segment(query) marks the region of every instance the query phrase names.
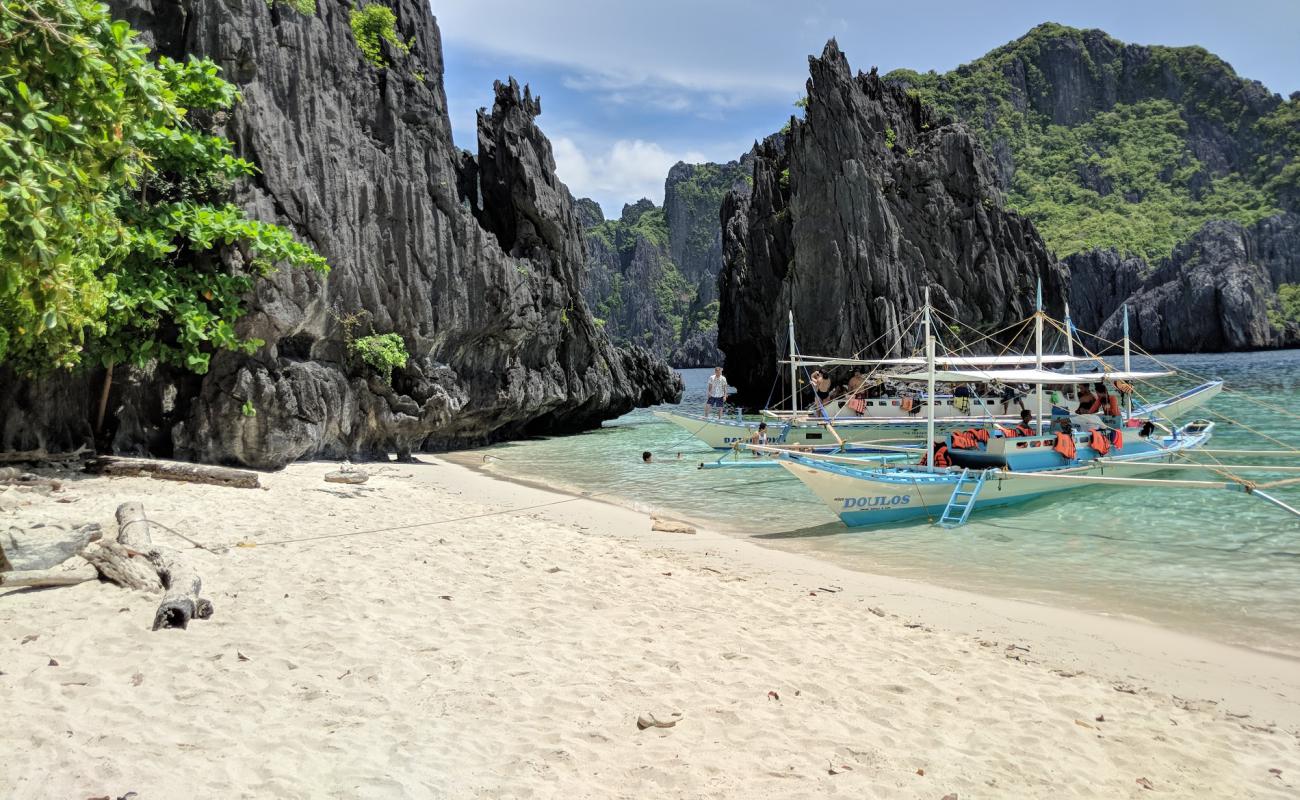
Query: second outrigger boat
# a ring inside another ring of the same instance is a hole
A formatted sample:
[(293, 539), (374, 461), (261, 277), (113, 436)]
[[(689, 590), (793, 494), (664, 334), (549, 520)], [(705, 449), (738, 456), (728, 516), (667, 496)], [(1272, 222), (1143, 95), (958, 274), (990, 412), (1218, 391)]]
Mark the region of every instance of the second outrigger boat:
[[(1010, 407), (1000, 393), (973, 392), (964, 397), (949, 393), (916, 392), (891, 396), (841, 397), (800, 409), (798, 389), (791, 392), (789, 409), (764, 409), (759, 420), (671, 410), (655, 411), (656, 416), (676, 425), (715, 450), (731, 450), (738, 444), (754, 442), (761, 422), (766, 422), (767, 443), (821, 452), (837, 452), (848, 446), (860, 448), (924, 442), (931, 405), (926, 398), (934, 396), (933, 413), (939, 432), (946, 433), (977, 425), (994, 424), (1015, 425), (1021, 406)], [(983, 386), (991, 382), (1028, 383), (1016, 377), (1015, 367), (1070, 367), (1071, 373), (1053, 373), (1051, 383), (1064, 386), (1119, 381), (1133, 382), (1168, 376), (1171, 372), (1135, 372), (1128, 369), (1128, 338), (1124, 340), (1126, 369), (1116, 371), (1099, 356), (1074, 356), (1072, 336), (1066, 335), (1068, 353), (1033, 355), (935, 355), (934, 366), (951, 370), (950, 383)], [(1120, 414), (1124, 420), (1168, 422), (1179, 419), (1213, 399), (1223, 390), (1223, 381), (1208, 381), (1159, 402), (1125, 406)], [(834, 366), (872, 369), (866, 379), (880, 381), (885, 371), (925, 365), (923, 357), (866, 359), (807, 356), (796, 352), (793, 315), (789, 324), (790, 358), (781, 362), (789, 365), (791, 386), (799, 386), (799, 369)], [(913, 373), (888, 376), (905, 381), (919, 377)], [(1065, 331), (1072, 331), (1067, 308)], [(1085, 365), (1090, 371), (1078, 372)]]

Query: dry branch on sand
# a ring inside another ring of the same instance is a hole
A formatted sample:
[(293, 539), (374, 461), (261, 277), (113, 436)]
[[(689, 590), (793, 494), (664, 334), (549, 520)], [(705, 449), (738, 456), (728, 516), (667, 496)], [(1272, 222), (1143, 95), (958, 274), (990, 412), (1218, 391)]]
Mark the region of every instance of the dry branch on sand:
[(254, 472), (224, 467), (183, 462), (111, 456), (100, 456), (89, 463), (86, 468), (88, 472), (113, 476), (145, 476), (162, 480), (208, 484), (240, 488), (260, 488), (259, 475)]

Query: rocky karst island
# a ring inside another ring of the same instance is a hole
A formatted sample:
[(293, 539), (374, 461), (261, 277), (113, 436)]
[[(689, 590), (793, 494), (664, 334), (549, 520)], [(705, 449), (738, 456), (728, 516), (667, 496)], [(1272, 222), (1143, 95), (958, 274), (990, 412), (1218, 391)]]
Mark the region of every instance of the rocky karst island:
[(933, 12), (840, 2), (812, 9), (763, 1), (743, 16), (718, 4), (526, 4), (508, 0), (6, 0), (0, 8), (0, 701), (3, 798), (298, 797), (1128, 797), (1293, 797), (1300, 782), (1300, 437), (1300, 65), (1291, 39), (1300, 11), (1250, 0), (1228, 19), (1180, 4), (980, 10), (945, 1)]

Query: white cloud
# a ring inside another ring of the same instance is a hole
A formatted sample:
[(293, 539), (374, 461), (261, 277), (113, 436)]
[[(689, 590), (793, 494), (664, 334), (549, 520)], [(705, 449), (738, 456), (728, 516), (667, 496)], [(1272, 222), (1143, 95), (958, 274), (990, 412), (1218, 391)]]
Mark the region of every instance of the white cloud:
[[(647, 196), (659, 206), (663, 203), (664, 182), (670, 167), (678, 161), (697, 163), (712, 160), (703, 152), (691, 149), (676, 151), (667, 149), (657, 143), (636, 139), (620, 139), (604, 145), (581, 146), (570, 137), (557, 137), (552, 144), (559, 177), (576, 197), (590, 197), (600, 203), (607, 217), (616, 217), (621, 211), (622, 205)], [(735, 158), (738, 152), (727, 158)]]

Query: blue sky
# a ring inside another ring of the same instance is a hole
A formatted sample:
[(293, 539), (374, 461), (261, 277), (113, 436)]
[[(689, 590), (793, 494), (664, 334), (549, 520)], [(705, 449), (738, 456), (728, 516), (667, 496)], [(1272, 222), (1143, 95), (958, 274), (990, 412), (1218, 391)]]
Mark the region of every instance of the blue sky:
[(828, 38), (835, 36), (854, 68), (949, 70), (1017, 37), (1044, 20), (1102, 29), (1125, 42), (1177, 45), (1200, 44), (1226, 60), (1240, 73), (1285, 96), (1300, 88), (1300, 0), (1181, 0), (1011, 1), (998, 3), (940, 1), (774, 2), (770, 0), (657, 0), (653, 3), (618, 0), (432, 0), (443, 36), (447, 92), (457, 145), (475, 149), (475, 109), (492, 103), (492, 80), (513, 76), (543, 98), (539, 123), (554, 144), (559, 174), (575, 195), (595, 197), (609, 216), (644, 195), (661, 204), (665, 174), (674, 161), (731, 160), (785, 123), (804, 87), (808, 54), (819, 53)]

